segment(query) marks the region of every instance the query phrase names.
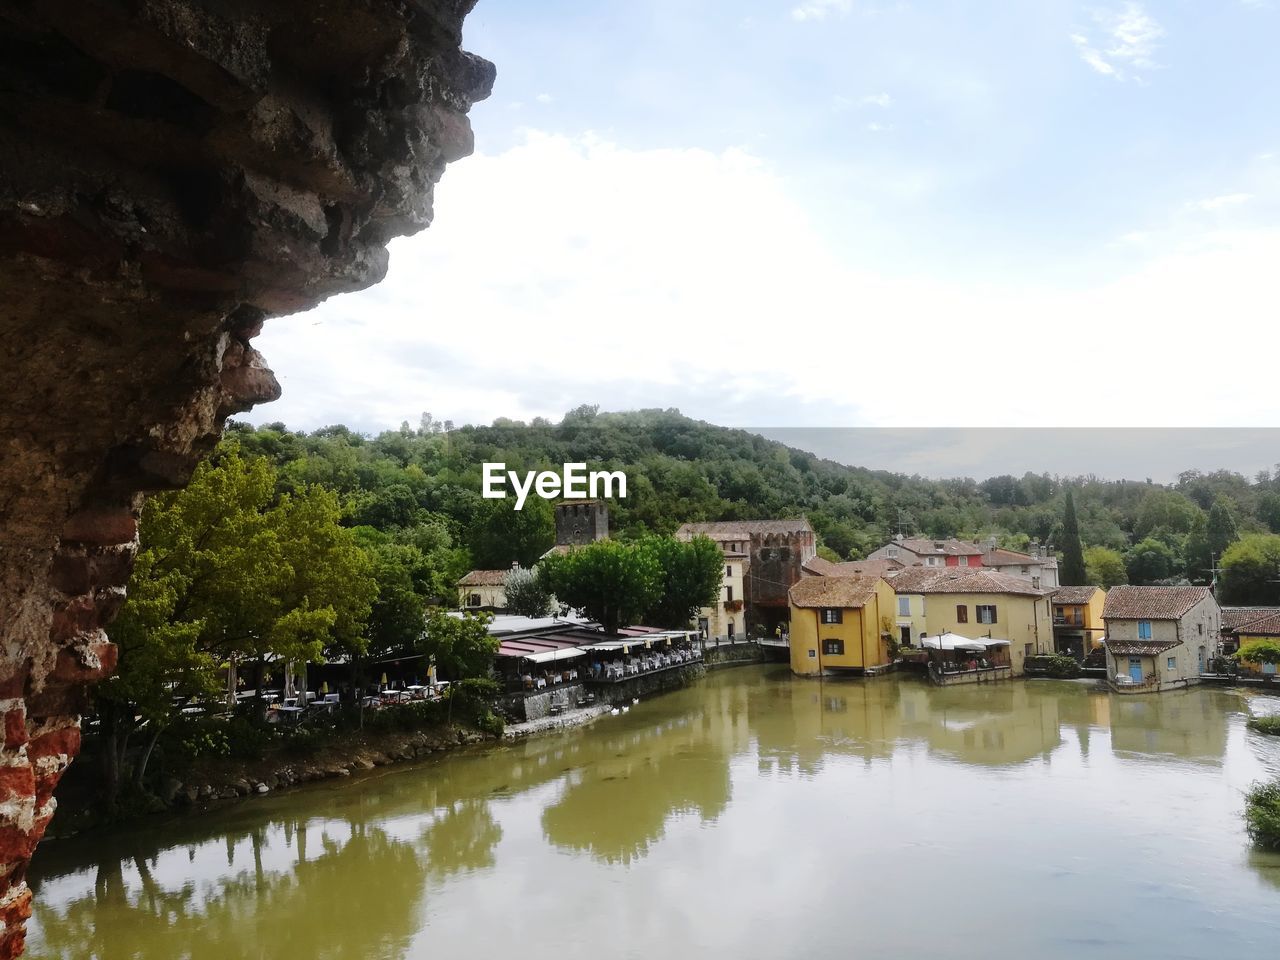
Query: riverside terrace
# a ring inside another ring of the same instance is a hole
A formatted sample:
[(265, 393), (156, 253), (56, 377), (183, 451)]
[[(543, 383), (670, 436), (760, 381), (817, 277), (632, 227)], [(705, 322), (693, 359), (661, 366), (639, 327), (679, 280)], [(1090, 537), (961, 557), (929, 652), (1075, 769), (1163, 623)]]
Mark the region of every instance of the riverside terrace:
[(517, 719), (534, 719), (593, 702), (598, 697), (612, 702), (665, 688), (668, 684), (679, 685), (682, 669), (701, 664), (702, 654), (695, 630), (666, 630), (641, 626), (627, 627), (608, 635), (593, 624), (578, 620), (558, 619), (533, 620), (517, 617), (497, 617), (490, 625), (490, 633), (500, 640), (494, 666), (505, 689), (504, 708)]

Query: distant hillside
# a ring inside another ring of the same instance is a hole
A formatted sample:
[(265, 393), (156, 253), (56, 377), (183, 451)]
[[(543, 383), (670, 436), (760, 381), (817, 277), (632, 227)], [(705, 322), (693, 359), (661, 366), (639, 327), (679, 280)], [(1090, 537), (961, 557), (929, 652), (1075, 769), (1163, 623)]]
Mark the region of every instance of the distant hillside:
[(627, 472), (630, 496), (612, 506), (615, 536), (674, 531), (684, 521), (807, 515), (827, 548), (841, 558), (858, 558), (900, 530), (932, 537), (995, 535), (1010, 547), (1059, 539), (1065, 488), (1073, 486), (1083, 543), (1128, 552), (1153, 540), (1160, 545), (1150, 579), (1202, 578), (1198, 570), (1209, 565), (1198, 541), (1215, 501), (1228, 513), (1237, 534), (1280, 530), (1280, 484), (1268, 473), (1252, 480), (1231, 472), (1186, 473), (1173, 485), (1033, 475), (939, 481), (834, 463), (747, 432), (693, 420), (672, 409), (603, 413), (587, 406), (567, 413), (560, 423), (497, 421), (492, 425), (458, 427), (432, 420), (370, 438), (336, 426), (301, 435), (277, 423), (258, 428), (233, 423), (227, 437), (277, 463), (284, 485), (315, 481), (338, 490), (346, 500), (350, 522), (387, 530), (427, 522), (447, 528), (456, 545), (468, 546), (488, 505), (480, 497), (481, 463), (502, 460), (513, 470), (552, 469), (576, 460)]

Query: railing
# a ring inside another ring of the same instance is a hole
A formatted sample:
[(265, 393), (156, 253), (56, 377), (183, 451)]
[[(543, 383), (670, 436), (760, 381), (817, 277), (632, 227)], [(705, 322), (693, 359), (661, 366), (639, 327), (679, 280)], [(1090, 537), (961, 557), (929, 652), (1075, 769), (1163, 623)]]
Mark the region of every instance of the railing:
[(1122, 675), (1109, 676), (1107, 681), (1113, 690), (1127, 692), (1139, 692), (1158, 688), (1161, 684), (1161, 678), (1157, 676), (1145, 676), (1140, 682), (1126, 676)]

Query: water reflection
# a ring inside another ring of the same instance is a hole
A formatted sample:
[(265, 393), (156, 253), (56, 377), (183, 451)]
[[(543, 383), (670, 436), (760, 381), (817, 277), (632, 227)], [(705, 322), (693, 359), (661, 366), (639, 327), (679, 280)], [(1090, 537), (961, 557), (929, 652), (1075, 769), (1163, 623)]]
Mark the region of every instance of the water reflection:
[[(1061, 898), (1073, 902), (1072, 923), (1020, 932), (1020, 953), (1070, 957), (1078, 913), (1173, 884), (1210, 916), (1245, 914), (1280, 936), (1251, 896), (1278, 897), (1280, 856), (1247, 853), (1238, 815), (1240, 789), (1275, 762), (1276, 747), (1244, 732), (1245, 699), (1237, 693), (1203, 689), (1146, 697), (1112, 697), (1074, 683), (1019, 683), (939, 689), (901, 677), (821, 683), (767, 668), (732, 670), (569, 735), (372, 773), (358, 780), (273, 796), (211, 815), (41, 847), (31, 873), (37, 896), (29, 953), (36, 958), (208, 958), (293, 952), (313, 957), (426, 957), (448, 952), (510, 953), (555, 940), (569, 956), (588, 956), (624, 928), (630, 953), (662, 952), (673, 928), (702, 939), (714, 928), (707, 955), (787, 954), (790, 941), (770, 939), (801, 923), (814, 930), (810, 956), (843, 956), (845, 920), (857, 921), (869, 951), (921, 957), (946, 953), (975, 916), (943, 894), (951, 886), (975, 883), (995, 900), (1056, 919)], [(940, 941), (910, 922), (909, 902), (865, 878), (902, 874), (937, 913)], [(1164, 945), (1181, 947), (1196, 913), (1183, 903), (1182, 914), (1164, 917)], [(774, 882), (814, 892), (813, 903), (777, 899)], [(998, 797), (1000, 817), (954, 817), (947, 809), (982, 810)], [(1006, 955), (984, 927), (971, 930), (986, 955)], [(624, 878), (628, 897), (600, 901), (601, 885)], [(654, 915), (639, 922), (626, 902), (654, 903)], [(725, 913), (703, 894), (722, 891)], [(835, 892), (861, 890), (853, 906)]]

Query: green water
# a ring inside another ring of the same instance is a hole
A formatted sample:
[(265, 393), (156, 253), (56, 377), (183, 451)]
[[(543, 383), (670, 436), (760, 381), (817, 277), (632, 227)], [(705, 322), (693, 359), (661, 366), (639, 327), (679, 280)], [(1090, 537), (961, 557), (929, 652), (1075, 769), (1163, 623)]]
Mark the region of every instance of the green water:
[(240, 804), (213, 815), (153, 823), (141, 830), (44, 845), (31, 869), (37, 897), (28, 950), (34, 958), (608, 958), (1075, 958), (1263, 958), (1280, 954), (1280, 858), (1251, 852), (1241, 827), (1241, 792), (1252, 780), (1280, 772), (1280, 742), (1245, 730), (1247, 713), (1280, 711), (1280, 699), (1205, 688), (1156, 696), (1115, 698), (1072, 683), (1019, 682), (938, 690), (904, 677), (838, 683), (794, 680), (781, 668), (743, 668), (715, 674), (694, 688), (639, 704), (627, 713), (558, 737), (410, 766)]

